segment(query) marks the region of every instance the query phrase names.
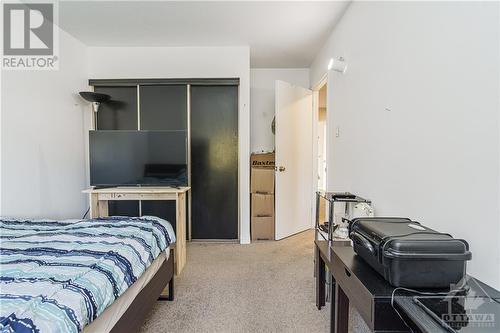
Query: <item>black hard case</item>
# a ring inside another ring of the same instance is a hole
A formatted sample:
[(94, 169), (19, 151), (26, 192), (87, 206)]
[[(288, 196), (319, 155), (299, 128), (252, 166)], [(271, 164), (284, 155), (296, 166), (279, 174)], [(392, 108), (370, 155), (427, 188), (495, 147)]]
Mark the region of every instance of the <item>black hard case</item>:
[(468, 244), (465, 240), (455, 239), (450, 235), (437, 232), (407, 218), (387, 218), (373, 217), (371, 218), (357, 218), (352, 220), (349, 225), (349, 234), (353, 242), (354, 251), (387, 280), (392, 285), (396, 287), (417, 288), (448, 288), (453, 284), (457, 284), (466, 274), (466, 261), (472, 259)]

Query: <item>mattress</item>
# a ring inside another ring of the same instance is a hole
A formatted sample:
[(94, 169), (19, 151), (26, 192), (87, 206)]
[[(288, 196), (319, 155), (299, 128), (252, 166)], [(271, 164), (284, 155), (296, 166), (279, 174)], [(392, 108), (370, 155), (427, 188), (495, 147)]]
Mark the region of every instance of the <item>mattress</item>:
[(100, 333), (109, 332), (127, 310), (135, 298), (150, 281), (160, 268), (163, 263), (169, 258), (169, 247), (159, 255), (137, 281), (131, 286), (101, 314), (97, 318), (84, 328), (83, 333), (89, 333), (98, 332)]

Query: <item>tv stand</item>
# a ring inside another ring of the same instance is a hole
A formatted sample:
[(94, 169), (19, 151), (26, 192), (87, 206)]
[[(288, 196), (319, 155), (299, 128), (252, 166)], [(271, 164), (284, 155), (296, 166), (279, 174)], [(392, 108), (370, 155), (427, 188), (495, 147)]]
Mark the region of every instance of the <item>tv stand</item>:
[(176, 201), (176, 222), (174, 227), (176, 231), (177, 243), (173, 246), (174, 252), (175, 275), (178, 275), (184, 268), (186, 261), (186, 194), (190, 189), (190, 187), (169, 187), (147, 186), (120, 186), (116, 187), (92, 188), (82, 191), (89, 195), (90, 209), (90, 217), (93, 218), (105, 217), (109, 216), (108, 205), (108, 201), (123, 200), (131, 200), (136, 201), (145, 200)]

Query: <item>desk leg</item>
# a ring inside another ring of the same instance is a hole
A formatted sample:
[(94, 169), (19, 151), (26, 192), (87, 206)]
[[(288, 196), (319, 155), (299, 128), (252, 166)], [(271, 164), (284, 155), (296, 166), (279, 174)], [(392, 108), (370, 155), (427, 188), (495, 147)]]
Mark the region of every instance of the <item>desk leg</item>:
[(184, 267), (186, 262), (186, 193), (178, 193), (176, 200), (176, 236), (177, 240), (175, 248), (175, 274), (178, 276)]
[(330, 289), (330, 332), (333, 333), (335, 332), (335, 320), (336, 310), (335, 312), (336, 306), (336, 282), (332, 274), (331, 278)]
[(337, 283), (335, 289), (335, 333), (348, 333), (349, 313), (349, 299)]
[(106, 200), (99, 200), (98, 203), (99, 217), (108, 217), (109, 215), (109, 208), (108, 203), (110, 203)]
[(90, 206), (90, 210), (89, 214), (90, 218), (108, 217), (109, 216), (108, 205), (108, 201), (106, 200), (99, 200), (98, 195), (97, 193), (91, 193), (89, 196)]
[(98, 194), (94, 193), (91, 193), (89, 194), (90, 210), (89, 214), (90, 218), (98, 218), (99, 216), (99, 209), (98, 198)]
[(317, 246), (315, 246), (315, 259), (316, 291), (316, 305), (319, 311), (325, 304), (325, 264), (320, 254)]

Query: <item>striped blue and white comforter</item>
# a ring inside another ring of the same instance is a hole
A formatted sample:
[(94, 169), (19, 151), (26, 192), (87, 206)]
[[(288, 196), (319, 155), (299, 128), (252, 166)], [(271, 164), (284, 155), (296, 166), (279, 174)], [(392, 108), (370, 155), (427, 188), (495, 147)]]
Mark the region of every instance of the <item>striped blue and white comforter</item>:
[(104, 219), (61, 221), (0, 219), (0, 332), (78, 332), (100, 314), (131, 285), (135, 282), (158, 255), (176, 240), (171, 224), (156, 217), (131, 218), (127, 217), (113, 217)]

